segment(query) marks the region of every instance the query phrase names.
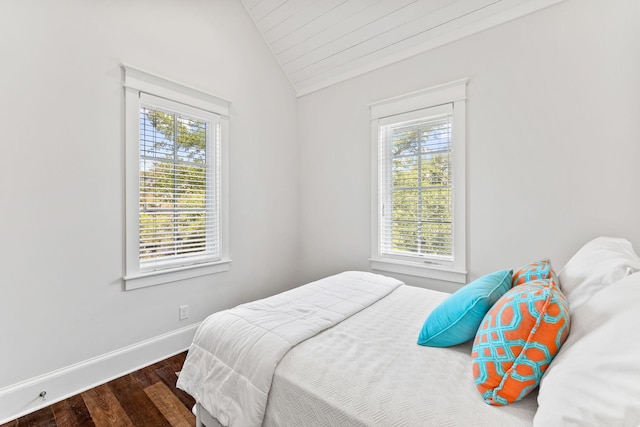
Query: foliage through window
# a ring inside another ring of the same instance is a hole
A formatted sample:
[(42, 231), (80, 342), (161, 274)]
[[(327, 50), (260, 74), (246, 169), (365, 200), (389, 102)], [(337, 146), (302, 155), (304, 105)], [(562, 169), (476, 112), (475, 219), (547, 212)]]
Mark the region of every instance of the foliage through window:
[(414, 256), (429, 256), (450, 259), (452, 255), (452, 170), (450, 166), (451, 160), (451, 113), (438, 116), (389, 124), (380, 127), (381, 148), (386, 154), (380, 157), (382, 162), (388, 162), (380, 168), (387, 173), (382, 178), (381, 249), (384, 253)]
[(210, 154), (212, 150), (207, 145), (208, 133), (212, 133), (215, 141), (219, 125), (183, 115), (164, 111), (148, 106), (142, 106), (140, 113), (140, 258), (142, 268), (152, 261), (178, 259), (199, 254), (209, 254), (212, 259), (218, 258), (215, 236), (209, 236), (210, 231), (217, 229), (213, 205), (214, 195), (207, 193), (207, 181), (213, 179), (211, 171), (213, 164)]

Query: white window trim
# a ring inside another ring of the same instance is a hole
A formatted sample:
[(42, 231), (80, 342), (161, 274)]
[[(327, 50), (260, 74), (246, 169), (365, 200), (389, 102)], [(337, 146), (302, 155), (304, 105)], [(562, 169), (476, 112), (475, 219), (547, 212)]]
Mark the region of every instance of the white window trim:
[[(125, 264), (125, 273), (124, 277), (125, 289), (129, 290), (183, 280), (228, 271), (230, 262), (228, 241), (229, 221), (228, 208), (229, 204), (228, 189), (228, 146), (230, 101), (156, 75), (123, 64), (125, 97)], [(220, 196), (220, 260), (154, 271), (141, 271), (139, 259), (139, 116), (142, 94), (147, 94), (212, 113), (218, 116), (221, 134), (219, 184)]]
[[(468, 79), (465, 78), (419, 91), (369, 104), (371, 113), (372, 169), (372, 193), (371, 266), (373, 270), (390, 272), (458, 283), (466, 283), (466, 189), (466, 86)], [(453, 211), (454, 230), (453, 265), (435, 265), (395, 259), (380, 254), (380, 247), (378, 203), (379, 168), (378, 157), (379, 132), (380, 122), (389, 117), (444, 104), (453, 104), (452, 138), (454, 142), (452, 151), (453, 157), (453, 186), (454, 190)]]

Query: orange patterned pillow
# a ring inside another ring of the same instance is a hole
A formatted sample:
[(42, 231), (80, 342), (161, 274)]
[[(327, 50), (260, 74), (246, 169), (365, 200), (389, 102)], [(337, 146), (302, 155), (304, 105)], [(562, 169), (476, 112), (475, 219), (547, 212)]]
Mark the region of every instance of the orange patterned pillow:
[(538, 385), (541, 378), (568, 335), (570, 324), (568, 305), (566, 298), (552, 280), (536, 280), (513, 288), (500, 298), (484, 318), (476, 335), (472, 351), (474, 381), (485, 402), (492, 405), (504, 405), (520, 400)]
[(522, 267), (514, 272), (512, 279), (512, 286), (514, 287), (534, 280), (543, 279), (553, 279), (557, 287), (558, 281), (556, 274), (553, 269), (549, 258), (545, 258), (541, 260)]

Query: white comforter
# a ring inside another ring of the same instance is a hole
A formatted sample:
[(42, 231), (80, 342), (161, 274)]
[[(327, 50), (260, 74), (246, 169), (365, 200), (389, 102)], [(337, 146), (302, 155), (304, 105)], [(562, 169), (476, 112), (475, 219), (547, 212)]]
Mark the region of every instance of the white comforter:
[(274, 372), (279, 362), (288, 350), (297, 344), (336, 324), (378, 301), (403, 283), (395, 279), (366, 272), (344, 272), (274, 296), (213, 314), (204, 321), (197, 332), (176, 385), (191, 395), (212, 415), (225, 426), (261, 426)]

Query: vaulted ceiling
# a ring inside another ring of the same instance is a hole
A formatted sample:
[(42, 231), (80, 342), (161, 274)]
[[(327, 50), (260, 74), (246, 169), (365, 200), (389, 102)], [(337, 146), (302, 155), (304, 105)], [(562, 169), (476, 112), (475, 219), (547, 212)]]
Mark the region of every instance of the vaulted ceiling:
[(403, 59), (552, 5), (563, 0), (241, 0), (299, 95), (300, 96), (358, 75)]

